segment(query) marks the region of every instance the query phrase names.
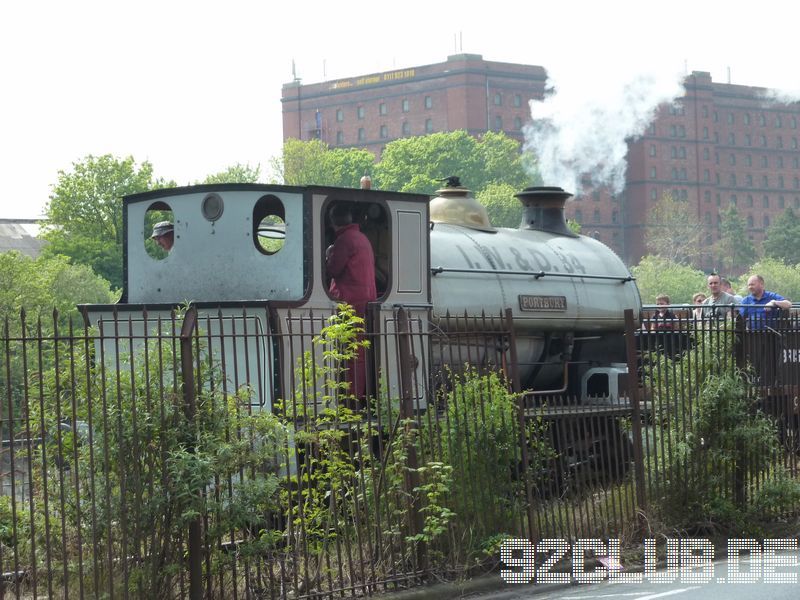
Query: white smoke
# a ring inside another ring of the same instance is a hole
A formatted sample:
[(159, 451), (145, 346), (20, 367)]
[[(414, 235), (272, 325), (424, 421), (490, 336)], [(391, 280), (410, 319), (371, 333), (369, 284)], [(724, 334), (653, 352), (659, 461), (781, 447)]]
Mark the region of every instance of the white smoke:
[(552, 91), (543, 101), (530, 101), (532, 122), (524, 128), (525, 138), (524, 151), (533, 151), (544, 185), (559, 186), (570, 192), (580, 193), (585, 184), (591, 187), (608, 186), (616, 193), (622, 190), (625, 183), (627, 140), (641, 135), (653, 119), (658, 106), (684, 94), (681, 74), (667, 70), (663, 72), (637, 75), (617, 83), (609, 81), (590, 82), (587, 78), (574, 76), (560, 80), (549, 73), (548, 81)]

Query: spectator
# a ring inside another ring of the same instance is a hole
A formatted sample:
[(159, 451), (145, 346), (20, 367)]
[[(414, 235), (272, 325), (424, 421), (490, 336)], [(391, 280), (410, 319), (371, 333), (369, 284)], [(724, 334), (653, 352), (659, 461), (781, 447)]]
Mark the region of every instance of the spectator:
[(732, 308), (723, 308), (719, 305), (733, 305), (738, 303), (733, 295), (722, 290), (722, 279), (717, 273), (713, 273), (707, 277), (707, 284), (711, 294), (704, 300), (703, 305), (708, 308), (703, 308), (703, 312), (702, 317), (706, 319), (723, 319), (727, 316), (731, 315)]
[(791, 309), (791, 302), (778, 294), (765, 289), (764, 278), (758, 274), (753, 274), (748, 279), (747, 285), (750, 293), (742, 302), (741, 314), (746, 320), (748, 329), (763, 329), (774, 325), (781, 309)]
[(702, 306), (706, 298), (705, 294), (699, 292), (692, 295), (692, 303), (694, 307), (692, 312), (694, 319), (699, 320), (703, 319), (703, 310)]
[(741, 304), (743, 299), (741, 295), (734, 293), (730, 281), (726, 278), (722, 277), (721, 280), (721, 287), (723, 291), (733, 296), (735, 300), (736, 304)]
[(670, 296), (662, 294), (657, 296), (656, 300), (656, 304), (659, 308), (651, 321), (650, 329), (656, 331), (668, 331), (674, 329), (674, 324), (675, 316), (673, 312), (667, 308), (670, 304)]

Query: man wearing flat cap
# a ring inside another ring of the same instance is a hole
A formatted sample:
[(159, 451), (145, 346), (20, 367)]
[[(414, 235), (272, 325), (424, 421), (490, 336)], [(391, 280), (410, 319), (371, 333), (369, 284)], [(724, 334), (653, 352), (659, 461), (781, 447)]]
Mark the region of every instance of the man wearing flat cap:
[(174, 225), (169, 221), (163, 221), (155, 224), (153, 230), (151, 237), (159, 246), (168, 252), (170, 251), (174, 244)]

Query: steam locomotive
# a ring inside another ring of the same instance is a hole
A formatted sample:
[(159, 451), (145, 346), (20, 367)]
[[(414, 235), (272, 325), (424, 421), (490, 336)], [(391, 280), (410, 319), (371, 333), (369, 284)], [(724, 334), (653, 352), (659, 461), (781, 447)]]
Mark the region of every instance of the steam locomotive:
[[(334, 234), (326, 218), (335, 203), (347, 203), (375, 251), (378, 300), (370, 305), (367, 333), (376, 339), (397, 333), (399, 307), (419, 331), (413, 337), (415, 404), (423, 410), (430, 399), (426, 376), (455, 359), (425, 347), (427, 331), (452, 328), (451, 315), (496, 315), (510, 308), (517, 370), (522, 387), (540, 393), (558, 393), (587, 403), (591, 397), (618, 402), (625, 373), (624, 309), (641, 310), (641, 300), (632, 276), (614, 252), (597, 240), (571, 232), (564, 221), (563, 207), (570, 194), (557, 187), (527, 188), (516, 195), (523, 205), (521, 225), (516, 229), (493, 228), (485, 209), (455, 177), (434, 197), (377, 190), (242, 184), (207, 185), (156, 190), (124, 198), (124, 290), (119, 304), (84, 306), (86, 318), (104, 332), (105, 356), (114, 356), (121, 338), (141, 339), (156, 318), (166, 318), (174, 307), (190, 299), (208, 319), (209, 337), (220, 336), (219, 352), (248, 357), (228, 367), (236, 381), (247, 382), (262, 409), (268, 410), (297, 385), (294, 357), (298, 355), (299, 334), (317, 333), (325, 323), (309, 317), (332, 312), (337, 301), (329, 295), (324, 256)], [(166, 256), (149, 239), (153, 221), (166, 217), (174, 224), (174, 245)], [(397, 345), (386, 342), (374, 351), (369, 369), (374, 373), (399, 362)], [(401, 383), (395, 369), (385, 369), (383, 385), (390, 394), (398, 394)], [(472, 324), (479, 328), (487, 321), (475, 318)]]

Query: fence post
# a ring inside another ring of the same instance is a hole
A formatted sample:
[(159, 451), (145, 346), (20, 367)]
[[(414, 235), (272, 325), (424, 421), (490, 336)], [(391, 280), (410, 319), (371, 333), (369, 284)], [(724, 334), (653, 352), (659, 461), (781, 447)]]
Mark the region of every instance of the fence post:
[[(180, 339), (182, 387), (185, 417), (190, 424), (194, 422), (196, 414), (196, 402), (194, 372), (194, 362), (192, 348), (193, 335), (197, 320), (197, 312), (195, 307), (191, 306), (187, 311), (181, 328)], [(192, 520), (188, 527), (188, 542), (189, 596), (191, 600), (202, 600), (203, 596), (202, 567), (202, 548), (201, 517), (199, 516)], [(202, 494), (202, 489), (197, 491)]]
[(635, 337), (635, 323), (632, 309), (626, 309), (624, 313), (626, 350), (628, 367), (628, 395), (631, 403), (632, 415), (631, 413), (633, 441), (635, 489), (640, 516), (647, 509), (647, 499), (645, 487), (644, 460), (642, 437), (641, 409), (640, 404), (638, 372), (638, 360)]
[[(409, 441), (411, 429), (417, 427), (413, 405), (413, 382), (415, 367), (415, 361), (412, 351), (411, 337), (408, 314), (404, 308), (400, 307), (396, 314), (397, 322), (399, 363), (400, 371), (400, 416), (405, 433), (405, 439)], [(410, 532), (412, 536), (422, 533), (424, 525), (419, 496), (414, 490), (419, 487), (418, 458), (416, 452), (416, 448), (413, 443), (408, 443), (405, 449), (407, 454), (408, 468), (405, 479), (406, 491), (410, 500)], [(423, 540), (417, 544), (417, 559), (420, 570), (426, 570), (426, 544)]]
[(505, 308), (505, 324), (509, 337), (509, 369), (513, 391), (517, 396), (519, 439), (521, 453), (522, 471), (526, 494), (528, 529), (528, 534), (531, 542), (537, 542), (539, 538), (539, 533), (534, 519), (532, 486), (529, 475), (531, 466), (529, 463), (525, 408), (525, 399), (521, 392), (521, 385), (516, 344), (516, 337), (513, 325), (513, 312), (511, 308)]

